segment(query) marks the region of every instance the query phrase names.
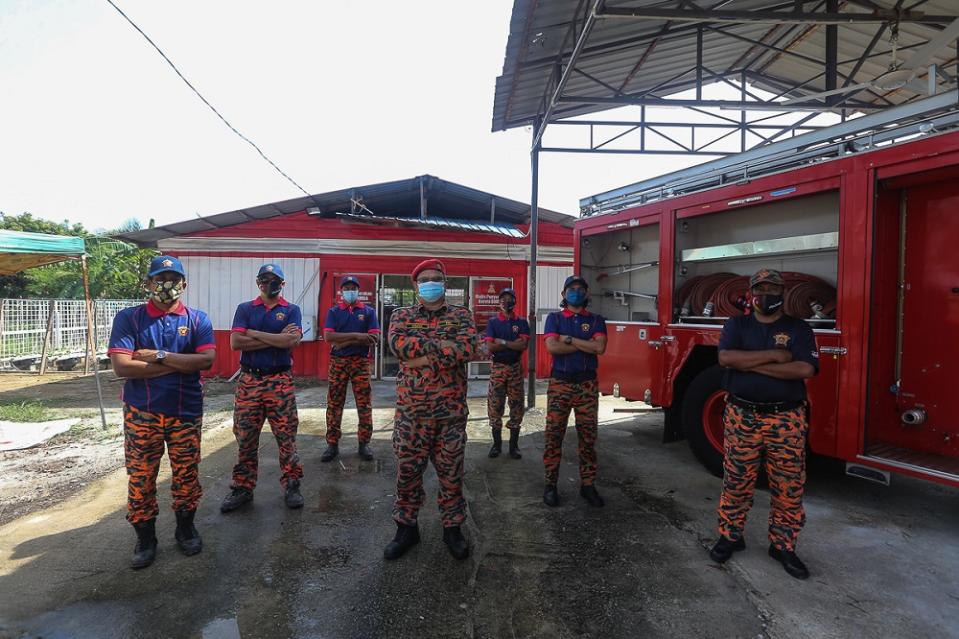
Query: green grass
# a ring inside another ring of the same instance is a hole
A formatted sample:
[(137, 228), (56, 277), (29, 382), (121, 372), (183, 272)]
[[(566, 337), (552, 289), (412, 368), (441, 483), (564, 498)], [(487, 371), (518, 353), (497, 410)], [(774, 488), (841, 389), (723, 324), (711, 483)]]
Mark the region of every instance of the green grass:
[(16, 422), (34, 422), (43, 421), (48, 418), (48, 409), (42, 402), (36, 401), (23, 401), (14, 403), (0, 404), (0, 420)]

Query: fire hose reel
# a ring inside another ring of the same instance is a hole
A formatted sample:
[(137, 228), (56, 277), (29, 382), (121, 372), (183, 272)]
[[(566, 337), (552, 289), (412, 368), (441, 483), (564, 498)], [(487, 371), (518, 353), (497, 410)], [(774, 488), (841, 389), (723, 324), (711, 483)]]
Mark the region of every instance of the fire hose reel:
[(926, 420), (927, 415), (925, 410), (921, 408), (908, 409), (901, 414), (901, 420), (904, 425), (909, 426), (918, 426), (923, 424)]

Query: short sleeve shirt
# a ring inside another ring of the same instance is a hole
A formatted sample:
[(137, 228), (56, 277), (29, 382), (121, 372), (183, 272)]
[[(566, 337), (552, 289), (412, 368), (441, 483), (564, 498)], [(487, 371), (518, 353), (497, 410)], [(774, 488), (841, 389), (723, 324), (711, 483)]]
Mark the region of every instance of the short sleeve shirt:
[[(108, 352), (132, 354), (139, 349), (162, 350), (172, 353), (187, 354), (198, 353), (215, 348), (212, 323), (203, 311), (189, 308), (181, 303), (169, 312), (162, 310), (151, 301), (146, 304), (122, 310), (114, 317)], [(199, 372), (191, 373), (174, 373), (150, 379), (126, 379), (122, 396), (123, 402), (143, 411), (175, 417), (198, 417), (202, 415), (202, 390)]]
[[(530, 329), (527, 320), (518, 317), (514, 314), (508, 316), (500, 312), (497, 316), (490, 318), (487, 324), (484, 340), (490, 342), (500, 339), (511, 341), (521, 338), (529, 339)], [(519, 362), (523, 352), (510, 349), (506, 349), (492, 354), (492, 361), (499, 363), (513, 364)]]
[[(351, 306), (342, 302), (328, 311), (324, 328), (324, 333), (334, 332), (339, 333), (364, 333), (377, 334), (381, 332), (374, 308), (359, 302)], [(355, 345), (334, 347), (331, 352), (332, 357), (343, 357), (370, 356), (370, 347)]]
[[(792, 353), (793, 361), (803, 361), (809, 363), (819, 372), (819, 356), (813, 331), (805, 321), (785, 315), (771, 324), (761, 323), (752, 314), (728, 318), (723, 328), (719, 344), (719, 350), (740, 350), (751, 351), (775, 349), (789, 349)], [(755, 372), (741, 371), (729, 368), (725, 371), (724, 388), (733, 395), (748, 401), (759, 402), (799, 402), (806, 400), (806, 387), (803, 379), (783, 380)]]
[[(232, 328), (233, 332), (244, 333), (251, 329), (267, 333), (280, 334), (288, 324), (294, 324), (302, 335), (302, 315), (299, 307), (280, 297), (274, 305), (268, 306), (260, 296), (253, 300), (239, 304), (235, 312)], [(240, 361), (242, 365), (259, 369), (273, 369), (293, 366), (291, 349), (269, 347), (261, 350), (243, 352)]]
[[(600, 315), (591, 313), (585, 309), (577, 313), (566, 309), (548, 314), (544, 330), (544, 336), (560, 338), (567, 336), (587, 340), (606, 335), (605, 319)], [(551, 376), (557, 379), (569, 381), (584, 381), (595, 378), (598, 367), (598, 356), (580, 351), (564, 355), (554, 355)]]

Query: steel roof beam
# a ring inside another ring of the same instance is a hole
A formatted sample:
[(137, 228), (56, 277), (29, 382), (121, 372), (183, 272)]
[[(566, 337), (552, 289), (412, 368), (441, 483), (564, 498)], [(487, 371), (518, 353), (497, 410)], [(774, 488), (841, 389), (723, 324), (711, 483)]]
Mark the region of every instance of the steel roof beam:
[(907, 11), (897, 12), (892, 10), (876, 9), (868, 13), (861, 13), (774, 11), (661, 9), (648, 8), (609, 7), (598, 13), (597, 17), (605, 19), (629, 19), (666, 20), (678, 22), (717, 23), (739, 23), (796, 24), (838, 25), (845, 24), (880, 23), (894, 21), (903, 23), (948, 24), (959, 16), (937, 15), (929, 15), (922, 12)]
[(720, 100), (670, 99), (650, 97), (614, 96), (562, 96), (558, 98), (558, 103), (571, 104), (598, 104), (621, 105), (635, 105), (653, 107), (697, 107), (748, 110), (802, 111), (806, 110), (827, 111), (833, 110), (819, 102), (796, 103), (786, 106), (773, 102), (764, 102)]

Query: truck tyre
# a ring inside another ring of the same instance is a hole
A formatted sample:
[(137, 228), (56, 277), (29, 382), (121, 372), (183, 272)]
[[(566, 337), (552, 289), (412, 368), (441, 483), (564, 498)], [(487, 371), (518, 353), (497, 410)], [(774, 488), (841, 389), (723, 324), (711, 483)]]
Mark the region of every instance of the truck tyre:
[(719, 477), (723, 477), (723, 461), (724, 457), (722, 416), (725, 405), (725, 392), (722, 387), (724, 369), (717, 364), (705, 369), (694, 378), (684, 392), (682, 406), (682, 421), (685, 437), (696, 458), (713, 474)]

